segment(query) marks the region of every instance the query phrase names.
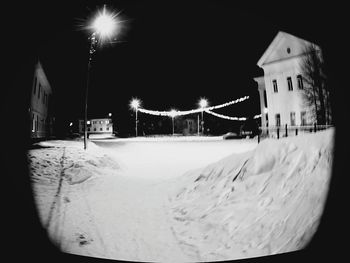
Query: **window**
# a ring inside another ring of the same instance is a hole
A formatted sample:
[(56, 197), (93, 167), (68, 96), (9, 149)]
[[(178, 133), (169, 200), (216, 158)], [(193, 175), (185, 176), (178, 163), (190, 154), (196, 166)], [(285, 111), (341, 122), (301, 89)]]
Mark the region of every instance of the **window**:
[(38, 99), (40, 99), (41, 87), (41, 83), (39, 83), (38, 97)]
[(291, 126), (295, 126), (295, 112), (291, 112), (290, 115), (290, 120)]
[(96, 131), (96, 128), (94, 128), (94, 131)]
[(267, 97), (266, 90), (264, 90), (264, 99), (265, 107), (267, 108), (268, 107), (267, 102)]
[(90, 128), (87, 128), (87, 131), (90, 131)]
[(276, 126), (281, 126), (281, 123), (280, 114), (276, 114), (275, 116)]
[(273, 81), (273, 89), (276, 94), (278, 91), (277, 80), (273, 80), (272, 83)]
[(302, 111), (300, 117), (301, 115), (301, 125), (304, 126), (306, 125), (306, 112), (304, 111)]
[(303, 89), (303, 82), (302, 75), (297, 75), (298, 88), (301, 89)]
[(101, 126), (100, 129), (101, 132), (103, 130)]
[(293, 88), (292, 81), (291, 77), (287, 77), (288, 89), (289, 91), (293, 91)]
[(32, 116), (31, 121), (32, 119), (31, 123), (31, 127), (33, 133), (35, 130), (35, 118), (33, 113)]
[(35, 96), (37, 83), (37, 78), (35, 75), (34, 82), (33, 93)]
[(109, 131), (109, 127), (107, 127), (106, 130)]

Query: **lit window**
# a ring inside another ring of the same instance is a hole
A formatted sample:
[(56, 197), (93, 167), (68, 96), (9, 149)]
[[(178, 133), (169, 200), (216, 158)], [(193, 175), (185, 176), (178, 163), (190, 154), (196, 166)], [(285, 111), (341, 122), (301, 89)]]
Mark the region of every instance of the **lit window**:
[(289, 91), (293, 91), (293, 88), (292, 81), (291, 77), (287, 77), (288, 89)]
[(273, 89), (276, 94), (278, 91), (277, 80), (273, 80)]

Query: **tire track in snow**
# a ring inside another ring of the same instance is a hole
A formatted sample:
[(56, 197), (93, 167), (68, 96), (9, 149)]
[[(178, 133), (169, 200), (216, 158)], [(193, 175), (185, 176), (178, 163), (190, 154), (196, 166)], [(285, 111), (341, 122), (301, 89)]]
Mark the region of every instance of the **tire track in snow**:
[(60, 160), (60, 165), (61, 169), (60, 171), (58, 187), (55, 195), (54, 200), (50, 208), (48, 218), (45, 227), (48, 230), (51, 224), (54, 211), (59, 202), (62, 185), (63, 180), (64, 176), (64, 168), (65, 150), (66, 150), (64, 146), (63, 148), (63, 152), (62, 156)]

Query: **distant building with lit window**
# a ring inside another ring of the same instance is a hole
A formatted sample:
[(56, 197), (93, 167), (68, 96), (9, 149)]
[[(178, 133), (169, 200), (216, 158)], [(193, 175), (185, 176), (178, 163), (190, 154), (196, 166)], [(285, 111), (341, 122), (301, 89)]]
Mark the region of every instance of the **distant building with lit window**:
[(306, 46), (313, 44), (305, 40), (284, 32), (280, 31), (275, 37), (271, 43), (257, 63), (258, 66), (262, 68), (264, 72), (264, 76), (258, 77), (253, 79), (258, 83), (258, 88), (260, 97), (261, 113), (261, 123), (262, 127), (270, 127), (281, 126), (286, 124), (289, 126), (310, 125), (312, 118), (311, 108), (306, 107), (302, 97), (304, 85), (301, 67), (303, 59), (305, 55), (304, 51)]
[[(113, 133), (113, 123), (111, 118), (101, 118), (97, 119), (91, 119), (87, 120), (87, 133), (90, 134), (97, 134), (112, 135)], [(84, 134), (84, 120), (79, 119), (79, 132), (80, 134)]]
[(34, 74), (33, 82), (31, 91), (29, 112), (31, 123), (30, 127), (31, 133), (31, 138), (48, 138), (53, 135), (53, 128), (54, 118), (52, 112), (52, 90), (44, 71), (42, 66), (40, 62), (38, 62), (35, 67)]

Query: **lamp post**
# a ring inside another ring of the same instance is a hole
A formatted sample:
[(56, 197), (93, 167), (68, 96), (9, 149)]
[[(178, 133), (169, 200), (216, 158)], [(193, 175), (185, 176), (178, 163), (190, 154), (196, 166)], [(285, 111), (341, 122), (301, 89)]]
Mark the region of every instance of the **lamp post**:
[(172, 109), (170, 112), (170, 115), (172, 119), (172, 135), (174, 135), (174, 119), (176, 115), (176, 110)]
[(140, 104), (140, 100), (136, 99), (133, 99), (130, 104), (131, 108), (133, 108), (135, 111), (135, 137), (139, 136), (138, 135), (138, 107), (139, 109), (141, 102)]
[(98, 12), (93, 21), (87, 28), (91, 30), (92, 32), (89, 38), (90, 42), (89, 54), (87, 72), (85, 99), (84, 125), (84, 149), (87, 150), (87, 126), (88, 122), (87, 117), (88, 101), (89, 79), (90, 72), (91, 66), (92, 56), (95, 52), (98, 41), (102, 43), (116, 34), (118, 30), (118, 25), (119, 21), (117, 19), (117, 15), (112, 12), (107, 12), (105, 5), (102, 10)]
[(204, 133), (204, 108), (208, 106), (208, 101), (204, 98), (202, 98), (201, 100), (200, 98), (199, 105), (202, 110), (201, 113), (201, 120), (202, 136)]

